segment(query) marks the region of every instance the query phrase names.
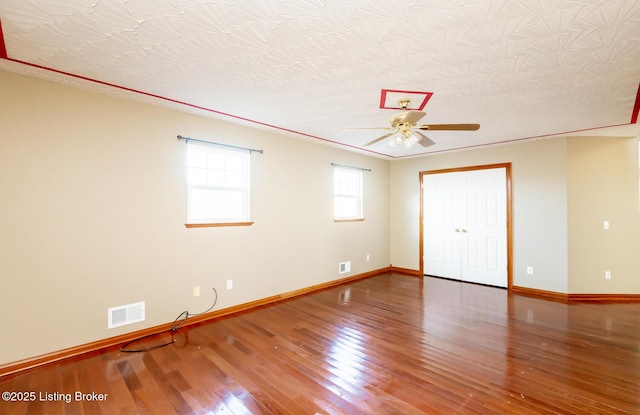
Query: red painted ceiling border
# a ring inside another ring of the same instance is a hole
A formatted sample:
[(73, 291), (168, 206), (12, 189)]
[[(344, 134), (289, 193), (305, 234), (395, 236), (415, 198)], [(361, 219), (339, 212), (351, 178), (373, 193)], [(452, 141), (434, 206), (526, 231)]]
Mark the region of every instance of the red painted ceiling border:
[(2, 28), (2, 22), (0, 18), (0, 58), (2, 58), (7, 59), (8, 57), (5, 44), (3, 31)]
[(536, 139), (543, 139), (558, 136), (564, 136), (570, 134), (595, 130), (606, 128), (611, 128), (624, 126), (630, 124), (624, 123), (614, 124), (567, 131), (519, 138), (487, 143), (478, 144), (434, 151), (420, 153), (402, 156), (390, 157), (394, 159), (412, 158), (412, 157), (432, 155), (433, 154), (444, 153), (462, 150), (505, 144)]
[[(399, 159), (419, 156), (474, 148), (553, 136), (585, 131), (602, 128), (621, 126), (627, 124), (620, 124), (602, 127), (597, 127), (578, 130), (527, 137), (492, 143), (481, 144), (468, 146), (452, 149), (421, 153), (404, 156), (395, 156), (328, 139), (314, 135), (262, 122), (182, 101), (134, 89), (75, 74), (15, 59), (9, 58), (7, 53), (2, 26), (2, 21), (0, 18), (0, 59), (4, 59), (29, 66), (69, 76), (91, 82), (131, 92), (204, 111), (217, 114), (252, 123), (282, 131), (288, 132), (342, 146), (379, 155), (393, 159)], [(383, 89), (381, 95), (380, 108), (383, 108), (387, 92), (403, 92), (417, 94), (426, 94), (425, 98), (418, 109), (422, 110), (433, 94), (432, 92), (416, 91), (390, 90)], [(638, 121), (640, 110), (640, 84), (639, 83), (630, 123), (635, 125)]]
[[(402, 159), (468, 149), (483, 147), (549, 137), (604, 128), (629, 125), (625, 123), (595, 127), (548, 134), (511, 139), (492, 143), (486, 143), (455, 148), (414, 154), (403, 156), (394, 156), (384, 153), (375, 151), (309, 134), (231, 114), (186, 102), (134, 89), (63, 71), (19, 60), (1, 56), (1, 58), (17, 63), (61, 74), (107, 86), (182, 105), (201, 110), (268, 127), (278, 130), (288, 132), (342, 146), (379, 155), (392, 159)], [(640, 83), (638, 91), (630, 124), (635, 124), (638, 118), (638, 114), (640, 110)]]
[(634, 107), (631, 118), (631, 124), (635, 124), (637, 123), (640, 110), (640, 84), (639, 84)]
[(224, 112), (183, 101), (139, 90), (111, 83), (80, 75), (64, 71), (51, 68), (36, 64), (7, 57), (0, 56), (9, 61), (52, 72), (91, 82), (110, 87), (173, 103), (204, 111), (267, 127), (282, 131), (291, 133), (337, 145), (371, 153), (386, 157), (391, 157), (387, 154), (336, 141), (310, 134), (287, 128)]
[(329, 143), (375, 154), (386, 157), (390, 157), (387, 154), (332, 140), (306, 133), (294, 130), (239, 116), (186, 102), (131, 88), (71, 73), (16, 59), (9, 58), (4, 41), (4, 34), (2, 30), (1, 18), (0, 20), (0, 59), (5, 59), (9, 61), (60, 74), (95, 83), (154, 98), (204, 111), (230, 117), (239, 120), (307, 137), (320, 140)]

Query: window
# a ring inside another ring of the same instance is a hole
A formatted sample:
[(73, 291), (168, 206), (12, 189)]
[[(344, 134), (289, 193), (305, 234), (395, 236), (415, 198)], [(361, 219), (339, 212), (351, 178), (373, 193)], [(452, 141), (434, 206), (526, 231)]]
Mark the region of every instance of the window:
[(187, 142), (188, 172), (188, 224), (240, 224), (249, 222), (249, 187), (250, 155), (249, 151), (223, 148), (212, 145), (201, 145)]
[(346, 167), (336, 166), (334, 168), (334, 220), (363, 220), (363, 170)]

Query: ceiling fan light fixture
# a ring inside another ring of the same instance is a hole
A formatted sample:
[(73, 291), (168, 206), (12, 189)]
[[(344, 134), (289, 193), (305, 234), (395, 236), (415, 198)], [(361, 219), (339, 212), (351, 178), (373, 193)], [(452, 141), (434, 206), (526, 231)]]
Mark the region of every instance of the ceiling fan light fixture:
[(422, 137), (415, 133), (411, 131), (405, 130), (400, 130), (395, 133), (389, 137), (389, 145), (392, 147), (404, 146), (405, 147), (411, 147), (422, 139)]
[(420, 141), (421, 137), (420, 138), (417, 134), (411, 133), (405, 138), (404, 142), (404, 146), (407, 147), (411, 147), (415, 144)]
[(404, 142), (404, 137), (401, 131), (398, 131), (390, 137), (389, 144), (390, 146), (395, 147), (402, 145)]

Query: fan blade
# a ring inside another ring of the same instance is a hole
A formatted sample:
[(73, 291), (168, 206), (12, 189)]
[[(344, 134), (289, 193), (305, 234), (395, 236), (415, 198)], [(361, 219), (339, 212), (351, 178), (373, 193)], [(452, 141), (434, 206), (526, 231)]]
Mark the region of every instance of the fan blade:
[(426, 115), (426, 113), (422, 111), (415, 110), (411, 110), (406, 112), (406, 114), (404, 118), (404, 122), (409, 124), (413, 126), (422, 118)]
[(424, 124), (415, 128), (422, 130), (429, 130), (433, 131), (440, 130), (445, 130), (468, 131), (475, 131), (480, 128), (480, 124)]
[(423, 134), (418, 131), (414, 131), (414, 134), (416, 134), (421, 137), (421, 140), (417, 142), (424, 147), (428, 147), (433, 145), (436, 143), (430, 139)]
[(393, 135), (396, 132), (392, 132), (384, 135), (374, 140), (363, 145), (364, 147), (369, 146), (387, 138)]

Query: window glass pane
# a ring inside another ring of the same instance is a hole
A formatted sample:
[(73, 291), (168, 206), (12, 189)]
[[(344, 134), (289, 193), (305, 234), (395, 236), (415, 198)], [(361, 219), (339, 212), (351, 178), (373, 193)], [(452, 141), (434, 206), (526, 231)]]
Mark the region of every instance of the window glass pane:
[(234, 156), (228, 156), (225, 160), (225, 170), (228, 171), (241, 172), (243, 163), (242, 162), (242, 158)]
[(242, 220), (243, 204), (243, 195), (241, 191), (218, 190), (202, 189), (195, 188), (191, 190), (190, 197), (191, 197), (189, 206), (191, 219), (196, 220), (209, 220), (213, 221), (238, 220)]
[(357, 169), (334, 167), (334, 217), (338, 219), (358, 219), (362, 218), (362, 171)]
[(222, 170), (224, 169), (224, 156), (220, 154), (216, 154), (208, 153), (208, 157), (207, 160), (208, 162), (206, 167), (209, 169), (213, 169)]
[(249, 153), (247, 152), (213, 146), (188, 143), (188, 183), (189, 187), (188, 208), (188, 222), (195, 223), (240, 222), (249, 221)]
[(358, 200), (352, 197), (344, 197), (336, 196), (335, 201), (335, 217), (342, 218), (347, 218), (359, 217)]
[(188, 162), (190, 167), (207, 168), (207, 153), (194, 148), (190, 147), (188, 154)]
[(208, 179), (206, 183), (206, 184), (210, 186), (224, 186), (225, 182), (225, 172), (220, 170), (209, 170), (207, 171)]
[(348, 182), (344, 182), (339, 184), (338, 188), (338, 192), (339, 194), (350, 195), (357, 195), (359, 194), (358, 187), (356, 183)]
[(235, 187), (239, 187), (243, 185), (243, 176), (242, 172), (226, 172), (225, 179), (225, 185)]
[(197, 168), (193, 167), (188, 169), (188, 183), (191, 185), (203, 185), (207, 183), (207, 170), (202, 168)]

